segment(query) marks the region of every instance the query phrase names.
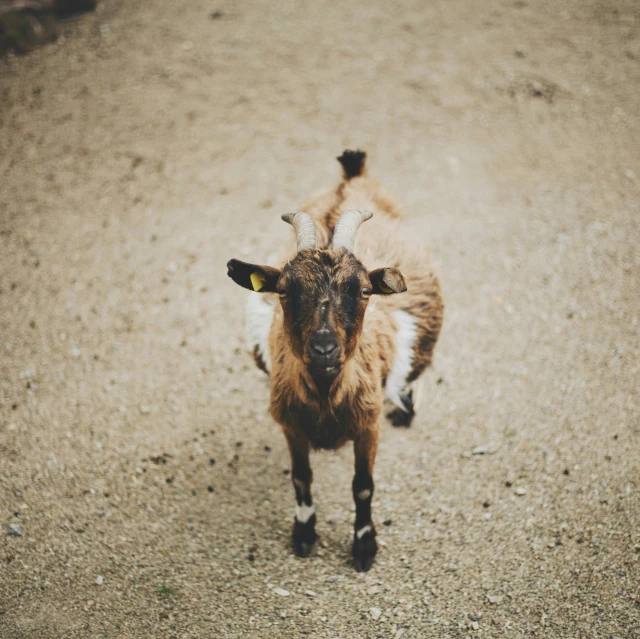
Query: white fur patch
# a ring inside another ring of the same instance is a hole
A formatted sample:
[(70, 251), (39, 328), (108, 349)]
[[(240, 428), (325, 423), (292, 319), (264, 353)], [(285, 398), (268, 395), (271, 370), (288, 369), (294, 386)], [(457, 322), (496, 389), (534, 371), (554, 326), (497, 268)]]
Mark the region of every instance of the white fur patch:
[(397, 326), (395, 343), (396, 351), (392, 369), (387, 379), (385, 390), (385, 397), (404, 412), (405, 408), (399, 394), (407, 388), (407, 378), (411, 370), (414, 353), (414, 347), (417, 336), (416, 320), (406, 311), (398, 310), (392, 314)]
[(271, 372), (271, 360), (269, 350), (269, 335), (274, 312), (274, 303), (262, 294), (256, 293), (251, 293), (248, 299), (246, 309), (246, 331), (247, 347), (252, 354), (256, 346), (258, 347), (258, 352), (265, 364), (267, 371)]
[(357, 498), (361, 500), (364, 500), (369, 498), (372, 492), (368, 489), (366, 489), (361, 491), (357, 494)]
[(315, 512), (315, 508), (314, 505), (309, 506), (305, 504), (296, 506), (295, 517), (297, 521), (304, 524), (308, 521)]
[(355, 532), (358, 539), (361, 539), (364, 535), (372, 530), (372, 527), (369, 525), (367, 525)]

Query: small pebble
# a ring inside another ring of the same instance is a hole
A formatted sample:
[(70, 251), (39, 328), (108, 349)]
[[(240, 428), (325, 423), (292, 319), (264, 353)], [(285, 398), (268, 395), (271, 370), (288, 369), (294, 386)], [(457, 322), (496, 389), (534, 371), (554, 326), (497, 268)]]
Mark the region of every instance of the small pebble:
[(291, 593), (288, 591), (284, 589), (277, 587), (273, 589), (274, 592), (279, 595), (285, 597), (290, 595)]
[(488, 445), (482, 445), (474, 448), (472, 452), (473, 455), (482, 455), (486, 454), (490, 452), (490, 446)]
[(96, 585), (100, 586), (103, 585), (104, 581), (104, 580), (103, 576), (99, 575), (96, 579)]
[(526, 494), (526, 489), (522, 487), (517, 487), (515, 491), (515, 494), (519, 496), (522, 496)]
[(380, 617), (382, 613), (381, 609), (377, 607), (374, 607), (370, 608), (369, 613), (373, 620), (378, 620)]
[(21, 527), (19, 524), (11, 524), (9, 527), (9, 535), (17, 537), (22, 536), (22, 532)]

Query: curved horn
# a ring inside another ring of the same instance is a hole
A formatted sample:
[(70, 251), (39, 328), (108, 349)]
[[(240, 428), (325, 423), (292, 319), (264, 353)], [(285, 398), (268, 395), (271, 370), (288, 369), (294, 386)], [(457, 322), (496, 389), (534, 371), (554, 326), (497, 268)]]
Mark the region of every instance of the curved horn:
[(317, 239), (315, 226), (309, 215), (303, 212), (282, 214), (281, 219), (293, 226), (295, 230), (297, 239), (297, 250), (299, 252), (305, 249), (315, 249), (317, 246)]
[(349, 252), (353, 252), (357, 230), (362, 222), (369, 220), (374, 214), (368, 211), (361, 212), (357, 210), (349, 210), (342, 214), (338, 220), (335, 227), (333, 241), (333, 250), (344, 248)]

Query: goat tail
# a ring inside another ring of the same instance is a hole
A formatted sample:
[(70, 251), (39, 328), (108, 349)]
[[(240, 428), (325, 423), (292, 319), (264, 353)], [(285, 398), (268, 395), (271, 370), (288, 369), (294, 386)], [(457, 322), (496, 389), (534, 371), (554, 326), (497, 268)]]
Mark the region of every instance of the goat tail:
[(342, 165), (344, 178), (347, 181), (355, 177), (365, 175), (366, 152), (358, 150), (354, 151), (349, 150), (345, 150), (342, 155), (337, 158), (341, 165)]

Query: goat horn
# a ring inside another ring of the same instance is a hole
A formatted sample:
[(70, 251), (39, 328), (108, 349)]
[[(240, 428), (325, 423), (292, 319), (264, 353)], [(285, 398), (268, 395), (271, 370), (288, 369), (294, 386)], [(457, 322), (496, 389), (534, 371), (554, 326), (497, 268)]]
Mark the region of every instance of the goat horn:
[(292, 225), (296, 233), (297, 243), (297, 250), (299, 252), (305, 249), (315, 249), (317, 246), (317, 239), (315, 226), (309, 215), (303, 212), (284, 214), (281, 217), (282, 220)]
[(338, 220), (335, 227), (333, 241), (333, 249), (336, 250), (343, 248), (352, 253), (354, 249), (356, 234), (361, 223), (370, 219), (374, 214), (368, 211), (363, 212), (356, 210), (350, 210), (343, 213)]

